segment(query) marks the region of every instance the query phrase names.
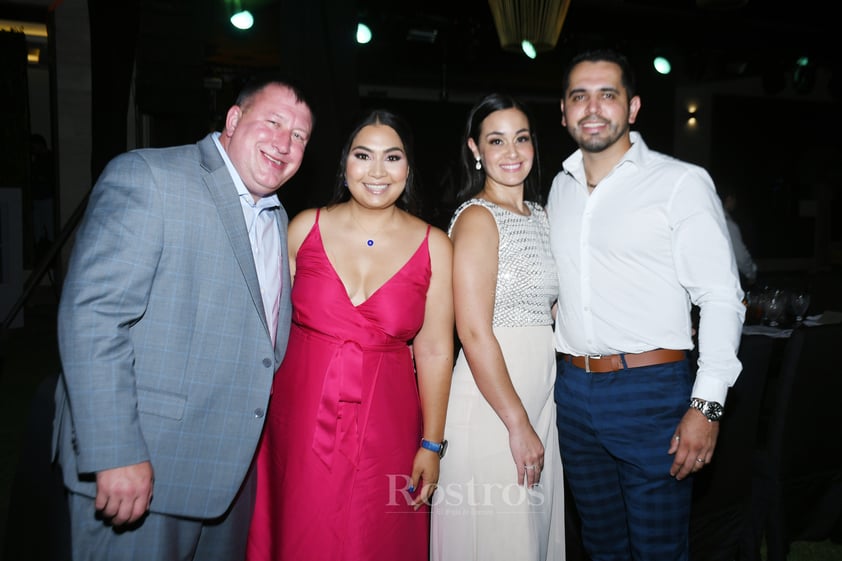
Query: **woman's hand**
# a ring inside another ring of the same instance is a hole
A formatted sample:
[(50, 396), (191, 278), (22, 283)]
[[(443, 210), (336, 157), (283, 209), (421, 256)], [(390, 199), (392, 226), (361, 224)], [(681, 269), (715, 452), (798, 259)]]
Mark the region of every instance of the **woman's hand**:
[(509, 441), (511, 452), (517, 468), (518, 478), (518, 484), (522, 483), (530, 488), (539, 484), (544, 462), (544, 446), (530, 423), (526, 423), (522, 426), (509, 431)]
[(438, 454), (432, 451), (419, 447), (413, 463), (413, 469), (410, 482), (410, 493), (421, 486), (420, 491), (411, 503), (414, 510), (418, 510), (423, 504), (430, 504), (431, 498), (437, 487), (439, 477), (440, 461)]

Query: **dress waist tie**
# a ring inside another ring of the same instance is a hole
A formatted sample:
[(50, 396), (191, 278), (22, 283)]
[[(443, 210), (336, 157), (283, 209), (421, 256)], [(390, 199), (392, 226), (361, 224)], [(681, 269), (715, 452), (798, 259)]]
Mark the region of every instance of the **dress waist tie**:
[[(362, 347), (358, 342), (349, 340), (341, 341), (335, 340), (338, 344), (325, 372), (320, 402), (317, 411), (312, 446), (317, 456), (330, 468), (337, 450), (351, 462), (354, 466), (358, 465), (362, 438), (361, 428), (366, 426), (366, 418), (359, 418), (362, 402), (364, 357), (366, 352), (403, 351), (409, 352), (407, 344), (402, 342)], [(368, 408), (364, 407), (364, 416), (367, 417)]]

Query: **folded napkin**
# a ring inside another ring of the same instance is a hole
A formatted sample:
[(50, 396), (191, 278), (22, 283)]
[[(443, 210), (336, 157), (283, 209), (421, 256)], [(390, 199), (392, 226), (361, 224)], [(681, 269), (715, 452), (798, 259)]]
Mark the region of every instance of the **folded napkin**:
[(842, 322), (842, 312), (829, 310), (820, 314), (806, 317), (803, 322), (803, 326), (813, 326), (829, 324), (834, 324)]
[(787, 338), (791, 336), (792, 332), (792, 328), (783, 328), (761, 325), (744, 325), (742, 331), (743, 335), (761, 335), (776, 338)]

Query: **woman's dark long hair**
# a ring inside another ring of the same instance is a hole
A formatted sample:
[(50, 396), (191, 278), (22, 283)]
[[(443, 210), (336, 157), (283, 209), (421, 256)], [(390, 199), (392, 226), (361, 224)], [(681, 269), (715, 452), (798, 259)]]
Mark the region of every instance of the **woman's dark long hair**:
[(418, 216), (419, 208), (415, 184), (415, 166), (414, 143), (412, 132), (405, 120), (397, 114), (384, 109), (376, 109), (368, 113), (356, 126), (349, 135), (344, 145), (340, 156), (333, 193), (327, 206), (332, 206), (350, 200), (351, 196), (345, 177), (346, 164), (354, 139), (364, 127), (371, 125), (383, 125), (392, 128), (397, 134), (401, 140), (408, 164), (408, 174), (404, 190), (400, 198), (395, 203), (400, 208)]
[(491, 93), (482, 98), (471, 110), (469, 114), (462, 143), (461, 154), (461, 187), (456, 196), (457, 203), (461, 203), (473, 197), (483, 189), (486, 177), (485, 169), (476, 170), (476, 160), (467, 143), (468, 139), (473, 139), (477, 146), (481, 145), (479, 137), (483, 121), (491, 114), (497, 111), (513, 108), (523, 113), (526, 117), (528, 123), (534, 151), (534, 157), (531, 170), (524, 183), (524, 200), (542, 203), (542, 197), (538, 140), (534, 130), (532, 116), (526, 105), (510, 95), (498, 93)]

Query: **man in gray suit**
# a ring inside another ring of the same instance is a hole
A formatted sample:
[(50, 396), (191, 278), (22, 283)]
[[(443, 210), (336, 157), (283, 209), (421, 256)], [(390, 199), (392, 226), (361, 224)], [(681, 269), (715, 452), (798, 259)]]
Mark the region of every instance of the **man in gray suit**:
[(212, 133), (194, 145), (133, 151), (114, 158), (97, 181), (78, 231), (59, 306), (58, 330), (62, 372), (57, 389), (53, 446), (68, 490), (74, 560), (204, 560), (237, 561), (243, 557), (254, 497), (253, 457), (261, 434), (273, 376), (286, 351), (291, 312), (286, 233), (288, 218), (275, 192), (298, 171), (314, 123), (310, 108), (299, 90), (283, 81), (269, 80), (247, 85), (227, 114), (223, 133)]

